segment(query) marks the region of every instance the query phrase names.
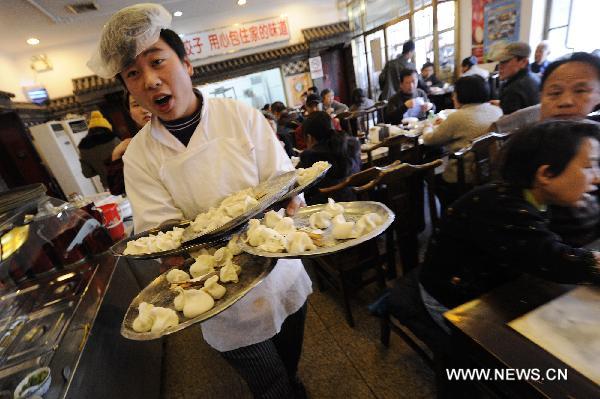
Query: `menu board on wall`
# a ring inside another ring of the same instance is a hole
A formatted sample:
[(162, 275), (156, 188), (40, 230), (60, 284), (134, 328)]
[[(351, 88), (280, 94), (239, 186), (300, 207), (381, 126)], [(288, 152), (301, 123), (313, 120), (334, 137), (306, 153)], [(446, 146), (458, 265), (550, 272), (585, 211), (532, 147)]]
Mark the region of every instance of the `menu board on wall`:
[(485, 5), (484, 12), (484, 36), (483, 51), (485, 56), (489, 56), (490, 52), (497, 46), (501, 45), (506, 42), (515, 42), (519, 40), (520, 17), (520, 0), (512, 0), (502, 1), (496, 0)]
[(283, 41), (290, 41), (290, 31), (287, 17), (275, 17), (247, 23), (235, 25), (203, 31), (186, 35), (182, 38), (185, 46), (186, 52), (191, 61), (229, 53)]

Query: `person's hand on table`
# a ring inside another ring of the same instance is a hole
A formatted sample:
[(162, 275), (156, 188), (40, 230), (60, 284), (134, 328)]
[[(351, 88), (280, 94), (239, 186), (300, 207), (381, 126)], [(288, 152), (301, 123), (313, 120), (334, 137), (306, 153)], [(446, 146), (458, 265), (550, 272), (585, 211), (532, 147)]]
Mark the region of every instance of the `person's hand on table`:
[(306, 205), (306, 204), (302, 197), (298, 196), (294, 196), (294, 197), (290, 199), (286, 206), (286, 214), (289, 216), (294, 216), (299, 208), (307, 206)]
[(500, 100), (490, 100), (489, 103), (496, 106), (500, 107)]
[(433, 104), (429, 102), (427, 102), (421, 105), (421, 110), (422, 112), (426, 112), (433, 108)]
[(122, 158), (128, 146), (131, 141), (131, 138), (127, 138), (119, 143), (113, 150), (112, 155), (112, 161), (115, 161)]

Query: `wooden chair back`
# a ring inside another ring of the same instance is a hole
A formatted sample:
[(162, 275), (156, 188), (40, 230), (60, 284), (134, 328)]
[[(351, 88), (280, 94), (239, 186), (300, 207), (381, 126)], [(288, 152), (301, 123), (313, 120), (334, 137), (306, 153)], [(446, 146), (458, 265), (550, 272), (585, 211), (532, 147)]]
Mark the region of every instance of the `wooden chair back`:
[(398, 160), (405, 163), (416, 164), (420, 163), (421, 156), (420, 151), (420, 147), (418, 141), (418, 137), (411, 137), (403, 135), (398, 135), (389, 137), (365, 150), (367, 154), (367, 166), (371, 167), (374, 166), (373, 151), (384, 146), (388, 148), (388, 154), (382, 162), (386, 165)]

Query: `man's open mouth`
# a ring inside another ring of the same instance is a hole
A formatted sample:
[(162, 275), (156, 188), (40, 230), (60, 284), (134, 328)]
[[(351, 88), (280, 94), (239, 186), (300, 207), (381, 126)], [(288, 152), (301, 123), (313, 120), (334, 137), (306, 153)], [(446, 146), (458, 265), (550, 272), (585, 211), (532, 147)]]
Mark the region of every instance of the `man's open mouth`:
[(155, 99), (154, 98), (154, 103), (158, 105), (163, 105), (167, 104), (171, 97), (170, 95), (164, 95), (166, 96), (159, 97)]

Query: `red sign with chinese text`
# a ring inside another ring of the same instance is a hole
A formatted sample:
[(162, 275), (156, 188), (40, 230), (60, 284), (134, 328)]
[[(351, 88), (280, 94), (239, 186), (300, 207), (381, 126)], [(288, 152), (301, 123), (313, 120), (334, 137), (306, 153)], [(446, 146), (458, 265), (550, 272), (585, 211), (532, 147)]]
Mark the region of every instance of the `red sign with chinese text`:
[(195, 60), (238, 51), (251, 48), (282, 41), (288, 41), (290, 38), (290, 32), (287, 17), (277, 17), (241, 24), (194, 33), (186, 35), (182, 38), (185, 46), (186, 52), (190, 60)]

